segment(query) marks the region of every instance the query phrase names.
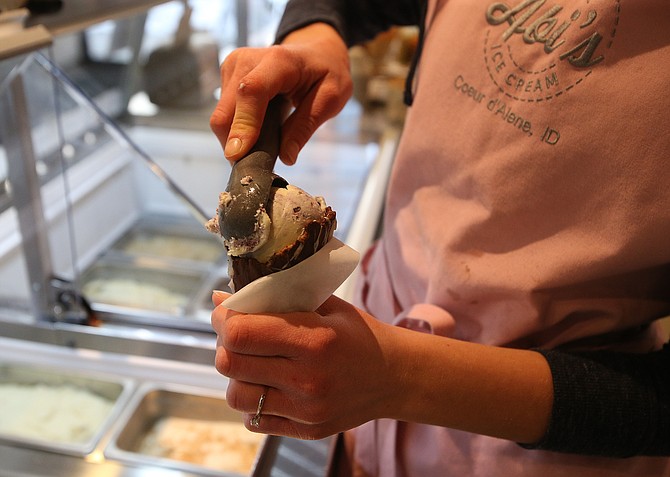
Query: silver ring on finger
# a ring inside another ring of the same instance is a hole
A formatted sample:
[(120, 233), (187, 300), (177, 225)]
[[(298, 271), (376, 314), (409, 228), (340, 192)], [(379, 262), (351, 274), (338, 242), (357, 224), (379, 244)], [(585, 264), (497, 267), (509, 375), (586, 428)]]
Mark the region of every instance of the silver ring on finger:
[(257, 407), (256, 414), (252, 418), (250, 422), (252, 426), (258, 428), (260, 425), (260, 420), (262, 415), (262, 411), (266, 397), (267, 391), (266, 387), (265, 390), (260, 396)]

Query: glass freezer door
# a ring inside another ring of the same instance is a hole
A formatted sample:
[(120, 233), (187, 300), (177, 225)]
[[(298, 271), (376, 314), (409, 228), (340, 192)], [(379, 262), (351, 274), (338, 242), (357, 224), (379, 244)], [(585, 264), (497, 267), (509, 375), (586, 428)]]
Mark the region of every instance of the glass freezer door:
[(0, 87), (0, 103), (4, 117), (12, 117), (0, 131), (4, 153), (2, 164), (4, 193), (0, 198), (0, 220), (7, 224), (0, 233), (0, 282), (0, 306), (31, 311), (35, 319), (95, 324), (114, 322), (209, 330), (209, 316), (200, 320), (197, 312), (214, 287), (226, 288), (225, 250), (218, 238), (206, 232), (203, 226), (208, 217), (120, 127), (60, 69), (43, 53), (34, 53), (14, 69)]

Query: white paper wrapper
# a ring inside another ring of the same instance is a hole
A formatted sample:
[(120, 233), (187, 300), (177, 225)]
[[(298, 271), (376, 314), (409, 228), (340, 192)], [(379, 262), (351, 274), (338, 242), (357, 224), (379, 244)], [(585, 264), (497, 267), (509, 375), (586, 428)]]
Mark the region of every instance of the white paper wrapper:
[(267, 312), (282, 313), (298, 311), (314, 311), (338, 288), (355, 269), (359, 261), (360, 254), (336, 238), (333, 238), (315, 254), (290, 268), (258, 279), (247, 285), (226, 300), (224, 306), (241, 313), (260, 313)]

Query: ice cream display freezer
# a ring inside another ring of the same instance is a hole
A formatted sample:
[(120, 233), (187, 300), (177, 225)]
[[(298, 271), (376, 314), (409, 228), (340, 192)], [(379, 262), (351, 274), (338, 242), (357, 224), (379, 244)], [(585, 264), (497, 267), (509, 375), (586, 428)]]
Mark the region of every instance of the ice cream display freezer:
[[(199, 362), (208, 362), (213, 340), (209, 323), (212, 289), (228, 290), (227, 260), (221, 238), (205, 231), (205, 222), (215, 214), (218, 198), (230, 172), (230, 165), (221, 156), (220, 145), (211, 132), (122, 126), (112, 120), (46, 56), (40, 53), (25, 59), (0, 95), (8, 114), (14, 112), (20, 126), (8, 125), (0, 165), (6, 171), (0, 216), (0, 313), (0, 321), (10, 314), (5, 333), (73, 346), (90, 346), (92, 339), (105, 349), (166, 357), (165, 341), (173, 343), (176, 349), (199, 355)], [(365, 250), (377, 228), (386, 176), (397, 136), (393, 131), (362, 141), (342, 141), (323, 130), (302, 152), (300, 167), (277, 166), (278, 173), (297, 186), (323, 196), (337, 212), (336, 236), (358, 250)], [(350, 124), (360, 119), (361, 111), (353, 106), (339, 119)], [(46, 94), (40, 84), (54, 84), (52, 95)], [(30, 100), (32, 88), (40, 90), (39, 101)], [(39, 109), (45, 105), (59, 104), (55, 111)]]
[[(215, 337), (210, 324), (212, 290), (228, 290), (227, 258), (220, 239), (205, 230), (204, 224), (215, 212), (217, 200), (231, 169), (210, 131), (122, 123), (109, 112), (117, 110), (120, 96), (106, 88), (94, 96), (60, 67), (50, 50), (37, 50), (10, 59), (8, 73), (0, 67), (0, 462), (2, 475), (53, 476), (241, 476), (312, 477), (326, 475), (333, 439), (310, 442), (252, 434), (241, 425), (241, 417), (224, 402), (227, 380), (213, 369)], [(336, 121), (349, 130), (344, 136), (325, 127), (304, 147), (299, 167), (278, 166), (278, 173), (291, 183), (324, 197), (337, 213), (336, 237), (362, 252), (373, 240), (381, 213), (387, 178), (399, 132), (394, 128), (364, 126), (361, 108), (353, 102)], [(349, 299), (356, 273), (336, 293)], [(358, 127), (369, 129), (362, 136)]]

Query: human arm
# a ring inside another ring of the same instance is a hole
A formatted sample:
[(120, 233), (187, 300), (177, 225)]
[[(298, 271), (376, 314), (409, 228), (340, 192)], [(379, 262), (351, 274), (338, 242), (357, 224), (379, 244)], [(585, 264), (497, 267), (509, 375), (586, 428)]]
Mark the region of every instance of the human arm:
[(231, 53), (221, 65), (221, 97), (210, 119), (211, 127), (221, 143), (227, 159), (236, 160), (244, 156), (256, 141), (268, 101), (278, 94), (284, 95), (295, 109), (283, 124), (279, 156), (282, 161), (288, 164), (294, 163), (300, 150), (322, 123), (339, 113), (350, 97), (353, 88), (349, 70), (348, 46), (371, 38), (393, 25), (417, 24), (420, 16), (418, 2), (406, 0), (356, 2), (325, 0), (313, 1), (293, 0), (287, 4), (286, 12), (278, 29), (277, 44), (268, 48), (240, 48)]
[(522, 442), (535, 442), (543, 436), (551, 410), (551, 374), (544, 358), (537, 352), (490, 347), (412, 331), (382, 323), (366, 313), (332, 296), (317, 312), (276, 315), (240, 315), (217, 305), (212, 315), (212, 324), (218, 335), (216, 368), (231, 379), (226, 397), (231, 406), (247, 413), (247, 421), (255, 411), (260, 394), (269, 387), (259, 430), (266, 433), (313, 439), (320, 438), (351, 428), (372, 419), (387, 418), (445, 426)]
[[(216, 362), (218, 370), (232, 379), (227, 395), (232, 406), (252, 415), (265, 385), (270, 386), (260, 431), (305, 438), (320, 438), (380, 417), (438, 425), (513, 440), (528, 448), (613, 457), (636, 455), (670, 455), (670, 344), (661, 351), (641, 355), (603, 351), (583, 352), (517, 350), (469, 343), (387, 325), (333, 297), (316, 313), (259, 316), (238, 315), (218, 306), (213, 313), (213, 325), (219, 336)], [(224, 297), (213, 298), (218, 305)]]

